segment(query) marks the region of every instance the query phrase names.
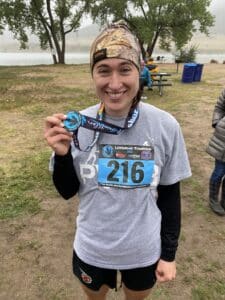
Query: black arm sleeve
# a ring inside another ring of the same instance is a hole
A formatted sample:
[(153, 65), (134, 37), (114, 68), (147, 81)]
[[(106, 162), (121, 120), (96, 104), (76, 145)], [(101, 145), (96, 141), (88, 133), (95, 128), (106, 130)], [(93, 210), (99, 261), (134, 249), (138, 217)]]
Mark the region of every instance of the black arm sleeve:
[(71, 152), (71, 148), (67, 154), (63, 156), (55, 155), (54, 159), (54, 163), (53, 180), (55, 186), (60, 195), (66, 200), (74, 196), (77, 192), (80, 184), (76, 173), (74, 167), (73, 162), (73, 158)]
[(157, 204), (160, 210), (162, 215), (161, 230), (161, 238), (162, 246), (161, 259), (168, 261), (174, 261), (176, 252), (178, 245), (178, 240), (180, 232), (181, 222), (181, 212), (180, 189), (180, 183), (178, 182), (169, 186), (159, 185), (158, 188), (158, 197)]

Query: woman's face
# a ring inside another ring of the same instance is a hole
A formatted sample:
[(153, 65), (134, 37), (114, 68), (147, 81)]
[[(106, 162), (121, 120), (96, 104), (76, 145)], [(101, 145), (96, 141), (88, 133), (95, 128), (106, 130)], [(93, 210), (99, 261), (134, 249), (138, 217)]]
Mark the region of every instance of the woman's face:
[(123, 116), (127, 115), (132, 105), (133, 100), (137, 94), (139, 87), (139, 73), (136, 66), (131, 62), (127, 60), (114, 58), (102, 60), (96, 63), (93, 70), (93, 78), (96, 90), (96, 94), (105, 105), (105, 110), (108, 115), (115, 116)]

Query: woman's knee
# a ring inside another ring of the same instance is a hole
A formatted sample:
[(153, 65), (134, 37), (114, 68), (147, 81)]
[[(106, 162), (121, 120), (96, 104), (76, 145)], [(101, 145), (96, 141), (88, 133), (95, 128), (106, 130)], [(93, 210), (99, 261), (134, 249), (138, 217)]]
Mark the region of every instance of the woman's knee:
[(123, 289), (125, 294), (126, 300), (142, 300), (146, 299), (149, 295), (151, 291), (151, 289), (144, 290), (142, 291), (136, 291), (128, 289), (125, 285), (123, 285)]
[(92, 290), (84, 285), (82, 285), (83, 290), (86, 295), (88, 300), (105, 300), (109, 289), (108, 286), (104, 285), (102, 285), (100, 289), (97, 291)]

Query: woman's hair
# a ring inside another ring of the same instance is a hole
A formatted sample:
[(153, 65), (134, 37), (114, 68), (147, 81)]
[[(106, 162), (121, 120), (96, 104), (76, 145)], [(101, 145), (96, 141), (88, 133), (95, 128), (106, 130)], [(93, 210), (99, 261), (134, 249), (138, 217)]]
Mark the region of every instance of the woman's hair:
[(143, 94), (143, 89), (141, 89), (141, 86), (139, 81), (139, 89), (137, 93), (137, 94), (133, 100), (132, 107), (138, 106), (136, 105), (140, 102), (142, 94)]
[[(128, 60), (132, 62), (136, 67), (140, 74), (141, 64), (141, 50), (140, 45), (137, 38), (130, 30), (127, 25), (125, 21), (121, 20), (111, 24), (98, 35), (94, 41), (91, 47), (90, 54), (90, 66), (92, 74), (94, 66), (98, 61), (109, 58), (118, 58)], [(139, 86), (139, 90), (133, 101), (133, 106), (137, 105), (141, 98), (142, 92)]]

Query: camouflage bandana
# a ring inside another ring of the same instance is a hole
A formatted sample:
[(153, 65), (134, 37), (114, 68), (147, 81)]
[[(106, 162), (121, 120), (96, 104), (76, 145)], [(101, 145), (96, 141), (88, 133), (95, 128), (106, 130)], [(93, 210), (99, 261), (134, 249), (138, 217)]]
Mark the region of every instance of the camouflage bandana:
[(94, 66), (98, 61), (108, 58), (118, 58), (128, 60), (132, 62), (137, 68), (140, 73), (140, 53), (141, 53), (139, 44), (137, 38), (131, 32), (128, 28), (126, 23), (122, 20), (117, 22), (110, 25), (99, 34), (93, 43), (91, 48), (90, 55), (90, 60), (91, 72)]

